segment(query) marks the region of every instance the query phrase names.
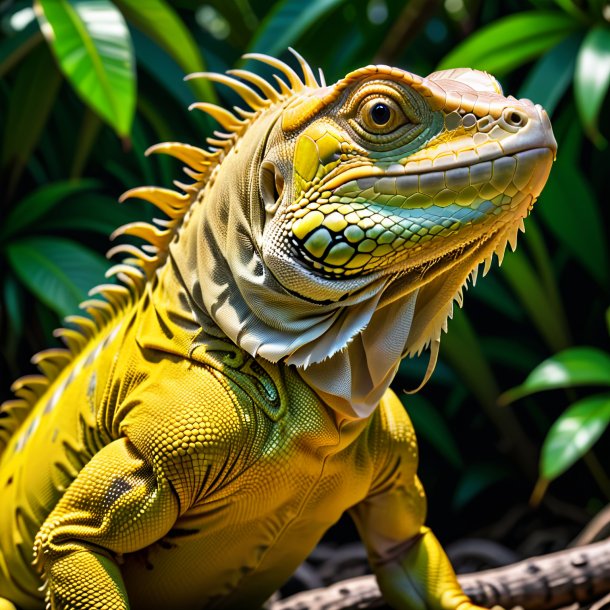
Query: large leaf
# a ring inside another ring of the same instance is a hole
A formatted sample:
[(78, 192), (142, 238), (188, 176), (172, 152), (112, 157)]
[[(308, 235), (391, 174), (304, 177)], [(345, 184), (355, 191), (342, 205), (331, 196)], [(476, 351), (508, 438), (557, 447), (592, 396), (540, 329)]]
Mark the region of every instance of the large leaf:
[(555, 422), (551, 428), (543, 444), (540, 465), (540, 474), (543, 479), (550, 481), (564, 472), (586, 453), (599, 438), (610, 422), (610, 394), (601, 394), (587, 397), (571, 405)]
[(605, 26), (600, 25), (591, 29), (585, 38), (580, 49), (577, 59), (574, 83), (577, 107), (586, 131), (598, 146), (606, 142), (598, 130), (598, 117), (610, 83), (610, 30)]
[(82, 198), (72, 197), (63, 203), (54, 213), (47, 216), (41, 221), (45, 232), (56, 230), (61, 231), (71, 230), (76, 231), (90, 231), (108, 237), (118, 226), (136, 221), (147, 220), (150, 214), (146, 214), (147, 210), (142, 211), (146, 204), (141, 206), (135, 201), (131, 201), (127, 204), (121, 206), (115, 199), (96, 193), (86, 193)]
[(0, 241), (3, 241), (29, 225), (39, 226), (37, 221), (61, 202), (72, 195), (94, 188), (98, 183), (94, 180), (82, 180), (80, 181), (61, 181), (42, 186), (28, 195), (15, 206), (2, 225), (0, 232)]
[(302, 35), (315, 23), (321, 20), (330, 12), (345, 2), (345, 0), (315, 0), (305, 3), (300, 0), (284, 0), (277, 3), (265, 18), (259, 27), (256, 35), (248, 51), (266, 53), (275, 57), (285, 51), (287, 47), (296, 45)]
[(572, 81), (577, 51), (582, 39), (581, 33), (575, 33), (563, 40), (537, 61), (535, 65), (530, 71), (526, 80), (519, 92), (519, 98), (524, 97), (542, 105), (550, 116), (553, 112), (559, 101)]
[(505, 17), (483, 28), (469, 37), (452, 51), (441, 61), (438, 69), (469, 67), (489, 71), (497, 76), (505, 74), (538, 56), (557, 44), (581, 25), (568, 15), (559, 12), (538, 10), (519, 13)]
[[(148, 0), (144, 3), (140, 0), (114, 0), (117, 5), (131, 22), (167, 52), (186, 73), (199, 72), (205, 69), (204, 63), (195, 41), (187, 28), (172, 7), (163, 0)], [(206, 79), (195, 79), (187, 82), (203, 100), (212, 101), (216, 99), (213, 87)]]
[(592, 347), (573, 347), (558, 353), (539, 364), (528, 376), (522, 384), (504, 393), (498, 401), (502, 404), (507, 404), (530, 394), (545, 390), (590, 385), (597, 385), (610, 386), (610, 355), (603, 351)]
[(116, 7), (108, 0), (36, 0), (35, 6), (43, 33), (50, 43), (62, 71), (81, 98), (124, 138), (129, 134), (134, 114), (136, 98), (134, 60), (130, 35), (123, 17)]
[(85, 299), (90, 288), (103, 281), (104, 274), (109, 264), (104, 258), (77, 243), (67, 239), (46, 237), (33, 237), (10, 243), (5, 249), (11, 267), (20, 280), (37, 298), (60, 316), (64, 316), (77, 312), (79, 303)]

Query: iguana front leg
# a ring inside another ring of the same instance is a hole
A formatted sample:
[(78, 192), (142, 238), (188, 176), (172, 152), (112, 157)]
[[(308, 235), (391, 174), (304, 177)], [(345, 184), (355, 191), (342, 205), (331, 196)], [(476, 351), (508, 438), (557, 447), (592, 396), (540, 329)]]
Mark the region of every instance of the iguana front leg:
[(353, 516), (369, 551), (370, 560), (384, 598), (396, 610), (484, 610), (473, 604), (461, 589), (451, 565), (442, 547), (430, 529), (418, 523), (425, 513), (425, 497), (416, 478), (411, 489), (401, 486), (392, 490), (387, 494), (382, 494), (369, 499), (352, 510)]
[(369, 560), (377, 578), (383, 596), (395, 610), (479, 610), (462, 591), (449, 560), (435, 536), (424, 524), (427, 506), (425, 493), (417, 476), (418, 454), (414, 431), (402, 404), (392, 391), (388, 390), (384, 395), (380, 405), (382, 426), (375, 438), (374, 450), (383, 445), (386, 456), (375, 475), (368, 497), (351, 509), (350, 513), (368, 550)]
[(93, 608), (120, 610), (130, 608), (122, 577), (114, 556), (143, 548), (165, 535), (175, 522), (178, 515), (178, 500), (168, 481), (151, 466), (125, 437), (106, 446), (84, 467), (40, 529), (35, 541), (35, 563), (43, 575), (46, 585), (46, 599), (52, 609)]

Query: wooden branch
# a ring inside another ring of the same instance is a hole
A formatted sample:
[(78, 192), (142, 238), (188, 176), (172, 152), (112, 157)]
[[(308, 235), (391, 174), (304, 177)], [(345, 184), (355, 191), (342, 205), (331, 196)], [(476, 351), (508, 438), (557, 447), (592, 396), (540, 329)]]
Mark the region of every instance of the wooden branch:
[[(574, 604), (591, 604), (610, 592), (610, 539), (587, 546), (574, 548), (526, 560), (507, 566), (477, 573), (459, 576), (459, 580), (466, 593), (478, 604), (485, 607), (499, 605), (508, 609), (519, 605), (528, 610), (553, 610)], [(378, 608), (389, 608), (384, 603), (373, 576), (364, 576), (339, 582), (327, 588), (306, 591), (269, 605), (269, 610), (348, 610)]]

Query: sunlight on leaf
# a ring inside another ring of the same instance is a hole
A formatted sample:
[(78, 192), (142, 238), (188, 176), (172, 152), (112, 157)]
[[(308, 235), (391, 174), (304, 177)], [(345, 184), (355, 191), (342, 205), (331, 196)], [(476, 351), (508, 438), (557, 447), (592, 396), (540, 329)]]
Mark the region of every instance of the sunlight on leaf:
[(597, 385), (610, 386), (610, 355), (603, 351), (593, 347), (573, 347), (565, 350), (547, 359), (540, 364), (529, 374), (524, 383), (504, 393), (499, 399), (499, 403), (505, 405), (525, 396), (544, 390), (590, 385)]
[(598, 147), (605, 144), (605, 139), (598, 130), (598, 120), (600, 111), (610, 83), (610, 30), (604, 26), (599, 26), (592, 29), (585, 38), (579, 52), (576, 63), (575, 84), (575, 96), (578, 109), (586, 131)]
[(607, 427), (610, 420), (610, 394), (602, 394), (588, 397), (572, 404), (555, 422), (551, 428), (544, 442), (541, 455), (540, 470), (541, 477), (550, 481), (564, 472), (586, 453), (599, 438)]
[(125, 137), (129, 134), (134, 115), (136, 98), (134, 60), (131, 40), (127, 26), (121, 14), (112, 3), (106, 0), (36, 0), (35, 7), (42, 31), (52, 48), (62, 71), (84, 102), (101, 115), (103, 119), (113, 127), (119, 136)]

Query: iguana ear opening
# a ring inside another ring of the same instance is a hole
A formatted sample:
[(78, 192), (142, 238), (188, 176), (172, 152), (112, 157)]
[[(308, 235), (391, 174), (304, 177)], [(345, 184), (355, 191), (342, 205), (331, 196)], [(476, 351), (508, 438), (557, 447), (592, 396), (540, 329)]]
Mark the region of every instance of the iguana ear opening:
[(270, 161), (266, 160), (262, 163), (260, 177), (260, 186), (261, 194), (265, 210), (269, 214), (273, 214), (279, 206), (284, 189), (284, 178), (275, 164)]

